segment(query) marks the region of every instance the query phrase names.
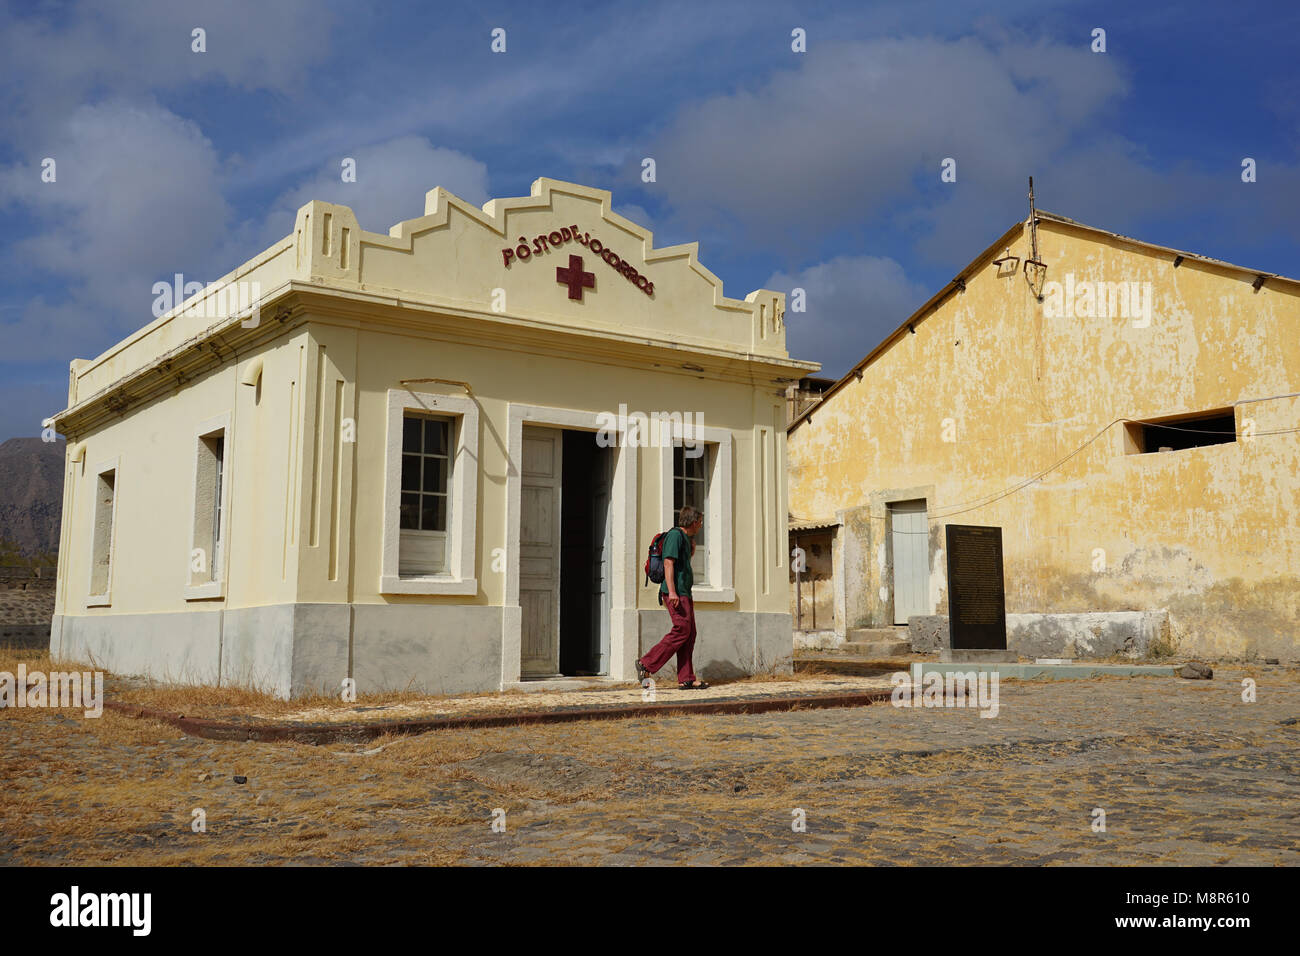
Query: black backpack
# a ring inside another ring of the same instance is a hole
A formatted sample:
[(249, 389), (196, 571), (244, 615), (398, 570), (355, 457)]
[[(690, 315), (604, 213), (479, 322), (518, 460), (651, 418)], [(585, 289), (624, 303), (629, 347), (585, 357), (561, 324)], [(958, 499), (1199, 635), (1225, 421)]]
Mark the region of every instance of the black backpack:
[(662, 584), (665, 578), (665, 570), (662, 552), (664, 539), (674, 528), (655, 535), (650, 543), (644, 569), (647, 582), (653, 582), (657, 584)]

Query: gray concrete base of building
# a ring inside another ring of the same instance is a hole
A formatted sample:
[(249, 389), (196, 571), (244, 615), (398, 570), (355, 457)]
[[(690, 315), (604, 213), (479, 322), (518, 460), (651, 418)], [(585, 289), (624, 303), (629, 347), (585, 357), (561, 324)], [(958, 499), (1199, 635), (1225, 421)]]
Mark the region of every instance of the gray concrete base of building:
[[(1160, 648), (1169, 644), (1169, 613), (1162, 610), (1044, 614), (1007, 614), (1007, 649), (1020, 657), (1047, 658), (1100, 659), (1120, 655), (1135, 659), (1147, 657)], [(948, 615), (928, 615), (909, 617), (908, 634), (914, 653), (934, 653), (950, 647)]]
[[(313, 694), (340, 695), (344, 679), (352, 677), (357, 694), (404, 690), (433, 695), (496, 691), (502, 688), (503, 608), (490, 606), (397, 604), (369, 605), (298, 604), (169, 613), (54, 616), (48, 642), (52, 658), (99, 667), (116, 674), (145, 676), (167, 683), (251, 687), (283, 699)], [(698, 636), (694, 656), (697, 674), (708, 680), (763, 672), (790, 673), (793, 651), (790, 614), (697, 611)], [(666, 610), (638, 610), (641, 653), (653, 646), (670, 628)]]
[[(760, 673), (789, 674), (793, 671), (793, 645), (792, 616), (787, 613), (760, 613), (728, 611), (696, 610), (697, 636), (692, 661), (697, 677), (703, 680), (726, 680)], [(639, 610), (639, 651), (642, 656), (660, 641), (672, 627), (666, 610)], [(661, 679), (676, 679), (675, 657), (660, 671)]]

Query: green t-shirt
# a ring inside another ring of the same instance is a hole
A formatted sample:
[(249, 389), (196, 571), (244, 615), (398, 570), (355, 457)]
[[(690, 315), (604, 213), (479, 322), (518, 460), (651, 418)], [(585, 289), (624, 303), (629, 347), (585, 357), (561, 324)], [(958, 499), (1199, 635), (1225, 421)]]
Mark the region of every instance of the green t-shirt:
[[(690, 597), (693, 580), (693, 572), (691, 566), (691, 557), (693, 550), (693, 545), (685, 532), (681, 528), (673, 527), (664, 538), (662, 553), (663, 559), (674, 559), (676, 592), (679, 597)], [(660, 588), (660, 593), (666, 596), (669, 592), (666, 577)]]

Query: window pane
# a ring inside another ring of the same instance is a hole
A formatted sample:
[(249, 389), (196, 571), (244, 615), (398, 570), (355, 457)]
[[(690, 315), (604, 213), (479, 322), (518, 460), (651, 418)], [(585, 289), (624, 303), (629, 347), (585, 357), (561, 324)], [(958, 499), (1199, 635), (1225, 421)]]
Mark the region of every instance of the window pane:
[(401, 494), (400, 528), (406, 530), (417, 530), (419, 526), (419, 494)]
[(447, 460), (425, 456), (424, 460), (423, 485), (422, 490), (427, 493), (432, 492), (446, 493), (447, 488)]
[(419, 491), (420, 483), (420, 455), (404, 454), (402, 458), (401, 491)]
[(403, 421), (403, 453), (419, 453), (421, 449), (420, 439), (421, 431), (421, 419), (407, 416)]
[(426, 494), (421, 497), (422, 508), (421, 517), (421, 530), (432, 531), (446, 531), (446, 501), (444, 496)]
[[(695, 457), (691, 457), (683, 454), (683, 475), (690, 478), (703, 479), (705, 474), (704, 469), (704, 454), (700, 453)], [(698, 452), (701, 450), (697, 448), (691, 451)]]
[(704, 511), (704, 483), (697, 481), (688, 481), (684, 483), (683, 504), (693, 507), (702, 512)]
[(447, 454), (447, 439), (448, 425), (447, 421), (428, 420), (424, 421), (424, 454), (438, 454), (443, 455)]
[(707, 572), (708, 568), (707, 551), (703, 546), (699, 536), (696, 537), (696, 546), (691, 561), (692, 571), (696, 582), (702, 584), (707, 581)]

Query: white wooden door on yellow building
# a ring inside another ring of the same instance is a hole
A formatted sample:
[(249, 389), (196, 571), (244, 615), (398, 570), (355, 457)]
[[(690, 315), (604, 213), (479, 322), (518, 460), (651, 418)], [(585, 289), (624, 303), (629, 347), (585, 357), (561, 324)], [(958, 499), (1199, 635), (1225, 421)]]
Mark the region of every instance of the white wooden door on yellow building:
[(925, 499), (890, 503), (892, 559), (893, 575), (894, 624), (907, 624), (909, 616), (932, 614), (928, 601), (929, 582), (928, 565), (928, 525)]
[(523, 677), (550, 677), (559, 674), (562, 435), (559, 429), (525, 426), (522, 438), (520, 548), (520, 604), (522, 617), (521, 668)]

